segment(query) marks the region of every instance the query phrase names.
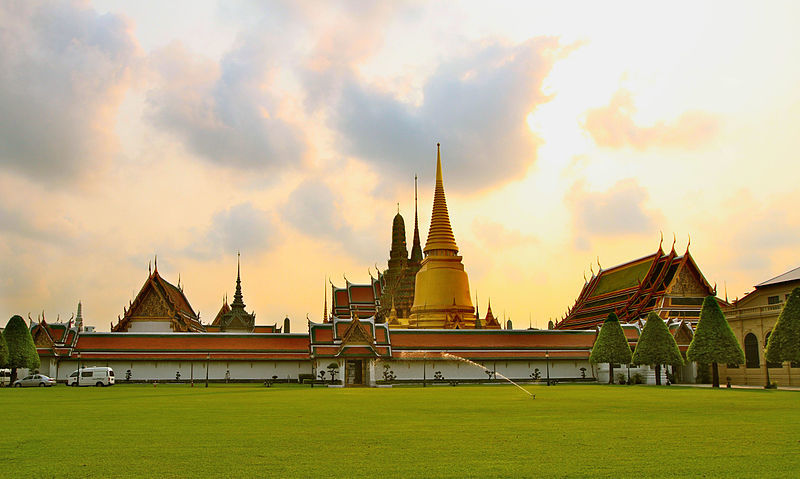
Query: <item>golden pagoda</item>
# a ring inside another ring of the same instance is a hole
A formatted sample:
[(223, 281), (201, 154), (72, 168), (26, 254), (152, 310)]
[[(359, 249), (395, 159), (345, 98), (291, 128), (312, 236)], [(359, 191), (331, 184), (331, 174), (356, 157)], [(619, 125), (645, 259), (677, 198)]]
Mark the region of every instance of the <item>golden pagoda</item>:
[(408, 328), (454, 328), (463, 329), (475, 327), (474, 308), (471, 301), (468, 278), (462, 263), (451, 227), (443, 185), (440, 148), (437, 143), (437, 155), (436, 178), (432, 216), (424, 253), (425, 257), (416, 276), (414, 301), (411, 311)]

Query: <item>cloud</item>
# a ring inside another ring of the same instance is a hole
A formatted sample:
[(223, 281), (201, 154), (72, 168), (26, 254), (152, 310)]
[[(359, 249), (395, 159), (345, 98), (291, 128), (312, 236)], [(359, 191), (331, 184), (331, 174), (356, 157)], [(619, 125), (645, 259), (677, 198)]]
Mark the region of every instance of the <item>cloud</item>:
[(212, 218), (211, 223), (204, 235), (187, 249), (189, 255), (201, 259), (209, 259), (214, 258), (237, 251), (256, 253), (271, 249), (275, 246), (277, 239), (274, 224), (268, 212), (255, 208), (251, 202), (245, 202), (215, 213)]
[(657, 228), (661, 215), (658, 211), (647, 211), (644, 206), (649, 194), (635, 179), (625, 179), (618, 182), (605, 192), (588, 192), (584, 181), (576, 182), (566, 196), (567, 205), (572, 214), (575, 246), (579, 249), (588, 249), (590, 244), (588, 238), (595, 236), (602, 237), (609, 237), (652, 233)]
[(539, 239), (535, 235), (524, 234), (518, 230), (507, 228), (503, 225), (485, 218), (476, 218), (472, 224), (473, 235), (481, 241), (481, 243), (493, 250), (514, 248), (520, 246), (528, 246), (534, 244), (539, 243)]
[(478, 46), (473, 54), (441, 64), (423, 85), (423, 101), (419, 105), (397, 99), (393, 93), (360, 79), (352, 70), (343, 73), (339, 68), (326, 71), (316, 70), (305, 77), (306, 89), (313, 92), (340, 83), (341, 87), (328, 101), (329, 124), (334, 130), (340, 147), (346, 153), (371, 164), (386, 177), (432, 170), (436, 142), (442, 142), (442, 153), (448, 189), (481, 190), (521, 176), (536, 159), (537, 147), (540, 141), (530, 130), (526, 121), (527, 115), (549, 99), (541, 92), (542, 81), (550, 71), (559, 47), (557, 40), (552, 38), (537, 38), (517, 45), (491, 43)]
[(129, 24), (124, 18), (110, 14), (99, 15), (93, 10), (81, 4), (64, 2), (1, 2), (0, 7), (0, 140), (0, 167), (31, 178), (57, 182), (64, 182), (91, 171), (107, 160), (116, 148), (116, 138), (113, 132), (116, 112), (129, 83), (138, 48)]
[(149, 61), (156, 75), (155, 85), (147, 94), (148, 118), (157, 127), (173, 134), (181, 140), (187, 149), (212, 163), (224, 166), (255, 171), (264, 171), (296, 166), (303, 162), (307, 151), (306, 139), (302, 128), (287, 111), (288, 97), (280, 93), (275, 85), (276, 79), (280, 72), (269, 44), (270, 39), (252, 35), (244, 35), (243, 39), (217, 63), (192, 53), (179, 43), (174, 43), (153, 53)]
[(687, 111), (670, 123), (659, 122), (652, 126), (640, 126), (635, 124), (632, 117), (636, 110), (630, 92), (622, 89), (616, 92), (608, 106), (588, 110), (582, 126), (592, 137), (596, 144), (603, 147), (616, 148), (630, 147), (642, 151), (653, 147), (666, 148), (691, 149), (702, 146), (712, 140), (719, 129), (719, 121), (717, 117), (703, 111)]
[[(381, 242), (381, 237), (375, 234), (374, 228), (366, 230), (357, 229), (352, 226), (347, 215), (343, 213), (340, 199), (324, 182), (314, 179), (303, 181), (290, 195), (286, 203), (281, 209), (283, 219), (301, 233), (309, 237), (335, 243), (347, 254), (368, 262), (383, 261), (386, 255), (384, 248), (388, 251), (389, 245)], [(391, 226), (387, 223), (387, 229)]]

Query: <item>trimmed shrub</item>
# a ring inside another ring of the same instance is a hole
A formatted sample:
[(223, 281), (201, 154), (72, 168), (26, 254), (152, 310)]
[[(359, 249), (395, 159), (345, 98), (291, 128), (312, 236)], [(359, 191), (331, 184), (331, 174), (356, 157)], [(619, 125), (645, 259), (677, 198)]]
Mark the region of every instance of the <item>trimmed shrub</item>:
[(616, 314), (612, 312), (608, 316), (600, 330), (594, 344), (589, 358), (591, 363), (609, 363), (609, 384), (613, 383), (613, 363), (619, 363), (628, 364), (631, 360), (631, 351), (627, 340), (622, 329)]
[(727, 363), (744, 364), (744, 353), (714, 296), (707, 296), (704, 300), (695, 333), (687, 352), (687, 358), (691, 361), (695, 361), (699, 363), (710, 363), (712, 367), (712, 387), (719, 387), (718, 363)]
[(654, 312), (649, 312), (646, 324), (640, 336), (635, 350), (632, 357), (632, 362), (635, 364), (655, 365), (656, 381), (657, 386), (661, 384), (661, 365), (665, 364), (676, 365), (683, 365), (683, 359), (681, 355), (677, 344), (673, 336), (670, 332), (665, 322)]
[(3, 334), (0, 334), (0, 368), (5, 368), (8, 362), (9, 356), (8, 347)]
[(796, 287), (792, 292), (786, 302), (769, 336), (765, 353), (767, 361), (778, 363), (789, 361), (795, 362), (800, 361), (800, 287)]
[(16, 315), (11, 317), (3, 333), (8, 349), (8, 358), (7, 363), (8, 367), (12, 369), (12, 382), (17, 379), (17, 368), (26, 368), (33, 370), (40, 366), (40, 359), (35, 346), (29, 329), (21, 316)]

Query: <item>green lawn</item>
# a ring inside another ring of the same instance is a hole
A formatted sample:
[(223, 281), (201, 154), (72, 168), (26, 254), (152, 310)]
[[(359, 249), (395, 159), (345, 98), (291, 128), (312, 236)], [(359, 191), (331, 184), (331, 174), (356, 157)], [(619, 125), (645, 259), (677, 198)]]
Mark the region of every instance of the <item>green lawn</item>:
[(182, 385), (119, 385), (109, 388), (71, 388), (61, 385), (52, 388), (0, 389), (0, 406), (5, 430), (0, 441), (0, 477), (190, 477), (194, 476), (243, 477), (271, 476), (280, 477), (517, 477), (521, 476), (666, 477), (685, 476), (728, 477), (799, 477), (800, 471), (800, 393), (788, 391), (705, 389), (674, 387), (585, 385), (525, 386), (537, 395), (535, 401), (511, 386), (405, 387), (373, 389), (332, 389), (306, 386), (214, 385), (207, 389)]

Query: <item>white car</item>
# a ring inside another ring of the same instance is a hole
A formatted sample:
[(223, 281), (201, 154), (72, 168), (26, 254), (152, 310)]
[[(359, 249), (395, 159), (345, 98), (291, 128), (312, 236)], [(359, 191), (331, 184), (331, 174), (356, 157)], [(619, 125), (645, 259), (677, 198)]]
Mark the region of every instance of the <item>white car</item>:
[(38, 374), (33, 374), (35, 375), (30, 375), (16, 381), (13, 384), (14, 387), (32, 387), (36, 386), (41, 387), (47, 387), (55, 385), (56, 381), (49, 377), (44, 375)]
[(113, 369), (109, 367), (88, 367), (86, 368), (82, 368), (78, 371), (74, 371), (67, 379), (67, 385), (76, 387), (79, 386), (110, 386), (115, 384), (115, 378)]

